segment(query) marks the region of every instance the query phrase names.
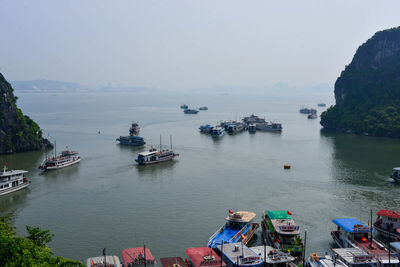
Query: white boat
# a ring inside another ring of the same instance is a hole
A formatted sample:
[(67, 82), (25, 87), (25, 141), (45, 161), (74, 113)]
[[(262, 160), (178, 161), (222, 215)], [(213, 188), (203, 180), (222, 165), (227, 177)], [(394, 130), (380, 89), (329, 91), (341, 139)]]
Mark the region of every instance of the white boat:
[(119, 258), (116, 256), (100, 256), (96, 257), (92, 257), (87, 259), (86, 262), (86, 266), (91, 267), (105, 267), (103, 266), (112, 267), (122, 267), (122, 265), (120, 262)]
[(395, 167), (397, 168), (393, 168), (393, 172), (391, 176), (391, 178), (393, 178), (396, 182), (400, 182), (400, 167)]
[(296, 259), (288, 253), (283, 252), (273, 247), (269, 246), (254, 246), (256, 247), (251, 247), (249, 248), (262, 258), (264, 259), (266, 266), (287, 266), (294, 262)]
[(81, 161), (81, 157), (78, 155), (79, 153), (75, 151), (69, 151), (67, 146), (66, 148), (67, 149), (63, 151), (57, 156), (45, 158), (39, 167), (39, 169), (43, 170), (44, 171), (58, 169), (73, 165)]
[(4, 195), (24, 188), (28, 186), (29, 185), (31, 181), (27, 179), (24, 175), (24, 174), (28, 172), (24, 170), (15, 170), (7, 171), (7, 169), (5, 165), (1, 174), (0, 172), (0, 195)]
[(179, 155), (172, 150), (172, 138), (170, 135), (170, 144), (171, 148), (169, 149), (162, 149), (161, 139), (161, 135), (160, 138), (160, 150), (155, 149), (157, 148), (151, 147), (149, 151), (139, 153), (137, 159), (134, 160), (140, 165), (146, 165), (158, 163), (171, 160)]

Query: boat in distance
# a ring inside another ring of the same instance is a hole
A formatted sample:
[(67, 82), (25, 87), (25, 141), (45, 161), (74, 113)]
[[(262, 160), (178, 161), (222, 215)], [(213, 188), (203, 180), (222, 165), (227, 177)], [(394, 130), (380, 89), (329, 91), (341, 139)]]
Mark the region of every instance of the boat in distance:
[(215, 249), (218, 245), (223, 244), (241, 242), (247, 244), (251, 239), (259, 226), (257, 223), (252, 223), (252, 221), (256, 215), (254, 212), (242, 211), (233, 212), (229, 209), (229, 214), (226, 218), (227, 222), (216, 231), (209, 239), (207, 246)]
[(220, 137), (224, 135), (225, 135), (225, 129), (223, 127), (217, 126), (215, 127), (211, 130), (211, 136), (214, 137)]
[(263, 122), (265, 123), (256, 123), (256, 130), (263, 131), (271, 131), (278, 132), (282, 131), (283, 128), (281, 123), (267, 122)]
[(62, 151), (59, 155), (51, 157), (45, 158), (39, 167), (39, 169), (45, 171), (58, 169), (70, 166), (77, 163), (81, 161), (81, 157), (80, 157), (78, 152), (69, 150), (66, 146), (66, 150)]
[(184, 104), (183, 104), (179, 107), (182, 109), (187, 109), (188, 107), (188, 105)]
[(0, 195), (4, 195), (27, 187), (32, 182), (28, 179), (23, 175), (28, 172), (24, 170), (13, 170), (7, 171), (7, 164), (8, 166), (7, 162), (6, 164), (3, 169), (3, 170), (0, 174)]
[(373, 225), (375, 230), (380, 234), (388, 238), (390, 237), (391, 240), (400, 240), (400, 212), (395, 211), (391, 210), (381, 209), (375, 214), (378, 216), (376, 220)]
[(184, 113), (187, 114), (197, 114), (199, 111), (195, 109), (191, 109), (188, 108), (184, 109)]
[(134, 160), (140, 165), (146, 165), (158, 163), (167, 161), (171, 160), (176, 157), (180, 155), (176, 153), (171, 149), (164, 149), (160, 150), (160, 151), (153, 147), (151, 147), (149, 151), (139, 153), (137, 159)]
[(391, 176), (389, 176), (393, 179), (394, 179), (395, 182), (400, 182), (400, 167), (395, 167), (394, 169), (393, 167), (393, 172)]
[(143, 138), (138, 136), (131, 135), (129, 136), (121, 136), (115, 140), (118, 141), (119, 141), (121, 145), (138, 146), (142, 146), (146, 144), (146, 143)]
[(203, 110), (208, 110), (208, 107), (206, 106), (202, 106), (204, 107), (200, 107), (199, 110), (205, 111)]

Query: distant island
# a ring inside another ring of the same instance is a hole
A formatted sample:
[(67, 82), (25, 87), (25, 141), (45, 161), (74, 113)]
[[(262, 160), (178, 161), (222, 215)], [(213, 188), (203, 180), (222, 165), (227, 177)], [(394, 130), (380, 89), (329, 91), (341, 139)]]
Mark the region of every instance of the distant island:
[(49, 148), (53, 147), (50, 142), (42, 137), (42, 131), (38, 125), (31, 119), (27, 116), (23, 114), (21, 110), (16, 106), (17, 98), (13, 93), (13, 89), (9, 83), (5, 80), (4, 76), (0, 72), (0, 150), (0, 154), (27, 151), (38, 150), (44, 148)]
[(386, 137), (400, 138), (400, 27), (397, 27), (378, 32), (358, 48), (350, 64), (345, 67), (335, 84), (335, 93), (336, 105), (331, 107), (326, 111), (321, 114), (321, 125), (326, 129), (359, 134)]

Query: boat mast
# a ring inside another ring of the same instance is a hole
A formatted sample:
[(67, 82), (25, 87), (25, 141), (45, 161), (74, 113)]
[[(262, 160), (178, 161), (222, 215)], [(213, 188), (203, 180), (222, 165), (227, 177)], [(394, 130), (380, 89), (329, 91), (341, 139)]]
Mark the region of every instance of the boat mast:
[(170, 135), (170, 147), (172, 151), (172, 135)]
[(372, 246), (373, 233), (372, 235), (373, 229), (372, 214), (372, 209), (370, 209), (370, 224), (371, 222), (370, 229), (370, 243)]
[(162, 149), (162, 144), (161, 133), (160, 136), (160, 152)]
[(145, 243), (143, 246), (144, 250), (144, 254), (143, 252), (144, 258), (144, 267), (146, 267), (146, 250)]
[(54, 157), (56, 157), (56, 140), (53, 142), (55, 142), (54, 151)]

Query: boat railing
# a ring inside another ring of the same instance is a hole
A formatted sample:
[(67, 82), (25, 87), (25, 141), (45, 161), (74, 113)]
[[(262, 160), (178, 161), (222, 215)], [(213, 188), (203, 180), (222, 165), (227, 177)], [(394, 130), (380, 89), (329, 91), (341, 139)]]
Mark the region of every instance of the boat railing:
[(220, 232), (221, 234), (221, 230), (223, 230), (223, 228), (225, 225), (225, 224), (223, 225), (219, 228), (218, 229), (209, 239), (209, 244), (207, 245), (211, 246), (212, 245), (211, 242)]

